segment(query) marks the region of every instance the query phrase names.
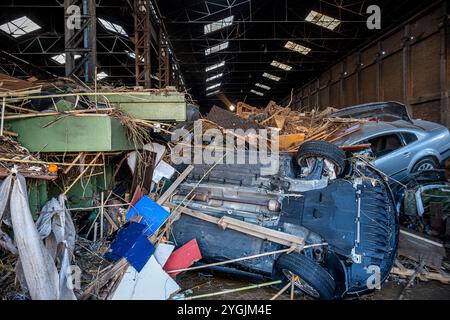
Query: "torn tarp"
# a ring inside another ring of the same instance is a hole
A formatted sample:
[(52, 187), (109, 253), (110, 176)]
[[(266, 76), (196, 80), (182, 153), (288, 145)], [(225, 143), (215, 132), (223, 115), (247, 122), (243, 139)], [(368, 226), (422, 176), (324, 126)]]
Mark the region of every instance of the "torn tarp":
[(12, 180), (13, 186), (10, 201), (11, 221), (15, 240), (25, 279), (32, 299), (37, 300), (54, 300), (59, 298), (59, 288), (58, 273), (52, 258), (42, 242), (39, 234), (35, 225), (29, 208), (27, 190), (25, 180), (21, 175), (17, 174)]
[(6, 209), (8, 202), (11, 189), (12, 176), (7, 176), (0, 185), (0, 226), (2, 221), (3, 215)]
[[(1, 197), (0, 202), (0, 216), (4, 220), (3, 214), (6, 210), (9, 201), (11, 225), (14, 233), (15, 245), (8, 235), (0, 230), (0, 245), (9, 251), (18, 254), (19, 258), (16, 268), (16, 274), (24, 290), (29, 291), (32, 300), (62, 299), (60, 300), (76, 299), (72, 289), (69, 285), (70, 275), (70, 258), (75, 246), (75, 228), (71, 218), (64, 204), (64, 197), (60, 196), (59, 200), (53, 199), (45, 205), (38, 220), (35, 225), (29, 207), (27, 189), (24, 177), (16, 173), (7, 177), (0, 186)], [(55, 264), (55, 260), (59, 261), (60, 269), (59, 273)], [(45, 239), (45, 246), (42, 240)]]
[(58, 200), (54, 198), (47, 202), (43, 208), (39, 217), (36, 223), (41, 238), (45, 240), (45, 244), (53, 259), (60, 262), (59, 279), (60, 300), (77, 300), (72, 290), (67, 284), (72, 283), (70, 265), (72, 255), (75, 248), (75, 241), (76, 233), (74, 224), (68, 211), (65, 206), (65, 195), (60, 195)]

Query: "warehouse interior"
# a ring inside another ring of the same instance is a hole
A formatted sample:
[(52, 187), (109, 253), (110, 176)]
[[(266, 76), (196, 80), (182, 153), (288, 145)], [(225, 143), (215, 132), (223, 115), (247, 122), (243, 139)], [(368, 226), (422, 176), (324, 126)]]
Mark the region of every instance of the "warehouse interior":
[[(448, 254), (450, 247), (450, 30), (448, 1), (282, 0), (3, 0), (0, 4), (0, 96), (1, 107), (0, 162), (0, 299), (5, 300), (189, 300), (200, 299), (273, 300), (348, 299), (369, 300), (450, 299), (450, 276)], [(231, 167), (222, 163), (228, 153), (201, 163), (180, 163), (173, 159), (174, 150), (193, 145), (193, 162), (200, 143), (200, 150), (225, 146), (231, 129), (234, 150), (242, 143), (245, 152), (250, 152), (254, 140), (260, 157), (262, 140), (296, 172), (292, 175), (283, 163), (278, 172), (264, 176), (258, 163)], [(78, 282), (65, 269), (76, 266), (80, 272)], [(270, 130), (266, 140), (247, 130)], [(205, 136), (197, 140), (197, 128)], [(315, 264), (323, 271), (311, 272)], [(79, 286), (64, 286), (74, 280)], [(350, 244), (341, 239), (357, 238)], [(385, 120), (386, 113), (395, 120)]]

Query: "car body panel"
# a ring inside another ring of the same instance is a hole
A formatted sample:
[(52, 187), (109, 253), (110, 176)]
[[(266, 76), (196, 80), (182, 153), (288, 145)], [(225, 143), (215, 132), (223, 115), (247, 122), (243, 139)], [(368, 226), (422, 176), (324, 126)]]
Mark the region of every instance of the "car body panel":
[[(392, 134), (396, 134), (402, 142), (403, 146), (387, 154), (379, 157), (372, 162), (376, 167), (395, 180), (400, 180), (411, 173), (414, 166), (419, 161), (427, 157), (432, 157), (442, 164), (446, 159), (450, 157), (450, 135), (447, 128), (439, 124), (422, 120), (413, 120), (409, 121), (403, 120), (397, 120), (392, 122), (376, 121), (369, 121), (361, 125), (361, 129), (336, 142), (337, 145), (355, 145), (363, 143), (367, 143), (371, 139)], [(408, 144), (404, 139), (403, 134), (414, 134), (417, 138), (417, 140)]]
[(331, 114), (331, 117), (346, 118), (355, 118), (360, 119), (365, 118), (369, 118), (381, 120), (388, 118), (393, 119), (409, 121), (412, 121), (409, 110), (407, 106), (398, 102), (392, 101), (388, 101), (386, 102), (380, 102), (363, 104), (350, 107), (339, 110)]

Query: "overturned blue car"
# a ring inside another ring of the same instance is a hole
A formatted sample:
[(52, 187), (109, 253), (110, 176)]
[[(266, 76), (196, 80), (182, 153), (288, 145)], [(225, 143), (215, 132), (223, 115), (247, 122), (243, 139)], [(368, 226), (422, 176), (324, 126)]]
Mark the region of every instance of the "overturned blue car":
[[(278, 173), (271, 175), (263, 175), (259, 164), (232, 165), (218, 164), (211, 171), (211, 165), (196, 165), (186, 181), (179, 186), (178, 192), (171, 200), (173, 206), (182, 205), (191, 210), (216, 219), (226, 217), (302, 238), (305, 243), (301, 251), (266, 255), (253, 259), (244, 260), (222, 266), (221, 271), (252, 273), (279, 280), (286, 284), (294, 280), (295, 288), (316, 299), (336, 299), (364, 294), (380, 286), (388, 277), (396, 255), (399, 228), (398, 217), (392, 193), (386, 180), (367, 163), (346, 153), (336, 146), (322, 141), (309, 141), (302, 145), (295, 156), (280, 155)], [(196, 238), (203, 256), (202, 263), (212, 263), (276, 251), (289, 247), (280, 243), (228, 228), (222, 228), (218, 225), (191, 215), (183, 214), (173, 224), (171, 239), (178, 247)]]

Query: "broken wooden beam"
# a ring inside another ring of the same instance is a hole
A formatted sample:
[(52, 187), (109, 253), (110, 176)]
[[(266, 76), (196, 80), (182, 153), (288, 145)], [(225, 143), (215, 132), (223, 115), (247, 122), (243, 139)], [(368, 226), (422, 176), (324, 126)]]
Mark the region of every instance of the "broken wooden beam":
[(178, 177), (174, 182), (166, 191), (157, 201), (158, 205), (163, 205), (178, 187), (186, 178), (191, 172), (194, 168), (194, 166), (193, 165), (189, 165)]
[(231, 229), (239, 232), (286, 246), (295, 248), (294, 251), (301, 252), (305, 244), (305, 239), (294, 235), (264, 227), (254, 224), (242, 221), (225, 216), (221, 218), (219, 218), (183, 207), (177, 207), (172, 204), (166, 205), (171, 209), (176, 209), (177, 211), (195, 218), (200, 219), (215, 224), (224, 229)]

